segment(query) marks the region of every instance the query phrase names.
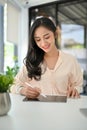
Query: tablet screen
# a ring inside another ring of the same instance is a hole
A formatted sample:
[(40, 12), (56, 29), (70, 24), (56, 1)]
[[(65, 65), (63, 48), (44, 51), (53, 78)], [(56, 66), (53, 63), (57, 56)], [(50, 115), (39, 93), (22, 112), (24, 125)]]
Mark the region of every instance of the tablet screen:
[(46, 95), (46, 97), (40, 96), (38, 98), (34, 99), (26, 98), (26, 97), (22, 100), (25, 101), (33, 101), (46, 102), (67, 102), (67, 96), (62, 96), (50, 95)]

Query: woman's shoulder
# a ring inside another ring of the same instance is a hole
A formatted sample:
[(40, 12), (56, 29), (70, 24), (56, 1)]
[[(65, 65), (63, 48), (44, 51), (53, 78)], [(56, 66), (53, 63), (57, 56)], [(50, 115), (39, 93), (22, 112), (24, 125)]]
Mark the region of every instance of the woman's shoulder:
[(67, 52), (65, 52), (61, 50), (60, 53), (63, 59), (72, 60), (76, 60), (76, 57), (73, 55)]
[(27, 73), (27, 71), (26, 64), (25, 66), (24, 64), (20, 66), (19, 72), (23, 72)]

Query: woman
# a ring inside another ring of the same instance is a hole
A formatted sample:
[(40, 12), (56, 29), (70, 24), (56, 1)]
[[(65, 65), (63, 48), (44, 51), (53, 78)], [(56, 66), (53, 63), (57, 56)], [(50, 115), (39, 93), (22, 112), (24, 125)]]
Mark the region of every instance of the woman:
[(43, 17), (35, 20), (35, 21), (30, 29), (30, 37), (29, 42), (27, 55), (25, 59), (25, 64), (15, 78), (14, 84), (11, 88), (11, 91), (14, 93), (18, 93), (24, 95), (29, 98), (31, 98), (33, 99), (37, 97), (42, 93), (46, 95), (67, 95), (67, 97), (79, 97), (82, 87), (83, 81), (83, 77), (80, 66), (79, 65), (76, 59), (72, 55), (65, 53), (61, 51), (57, 48), (57, 44), (56, 40), (58, 35), (57, 32), (56, 28), (53, 22), (49, 18)]

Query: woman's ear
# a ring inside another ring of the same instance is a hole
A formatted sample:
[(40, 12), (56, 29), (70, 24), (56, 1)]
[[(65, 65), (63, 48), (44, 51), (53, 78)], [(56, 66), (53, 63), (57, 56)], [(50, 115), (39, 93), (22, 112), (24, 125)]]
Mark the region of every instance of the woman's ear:
[(55, 36), (56, 40), (58, 37), (58, 29), (56, 27)]

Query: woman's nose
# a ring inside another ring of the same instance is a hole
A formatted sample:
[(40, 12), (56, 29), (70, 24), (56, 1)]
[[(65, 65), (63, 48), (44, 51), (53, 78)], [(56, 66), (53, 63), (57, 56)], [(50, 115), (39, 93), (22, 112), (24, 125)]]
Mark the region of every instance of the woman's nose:
[(45, 39), (42, 39), (41, 41), (41, 45), (44, 46), (46, 42)]

